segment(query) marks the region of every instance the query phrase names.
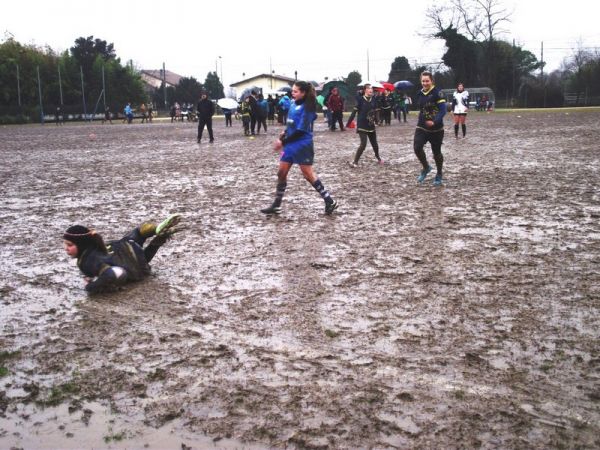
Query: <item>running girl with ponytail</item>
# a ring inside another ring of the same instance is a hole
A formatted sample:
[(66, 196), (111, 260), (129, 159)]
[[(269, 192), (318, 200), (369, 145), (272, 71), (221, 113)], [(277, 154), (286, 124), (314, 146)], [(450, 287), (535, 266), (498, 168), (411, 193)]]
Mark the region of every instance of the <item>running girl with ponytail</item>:
[(325, 214), (331, 214), (339, 206), (331, 196), (313, 170), (314, 153), (313, 134), (312, 130), (314, 121), (317, 117), (316, 110), (316, 95), (312, 84), (302, 81), (296, 81), (292, 89), (293, 100), (288, 113), (286, 129), (274, 144), (274, 150), (281, 152), (279, 167), (277, 174), (277, 183), (275, 199), (270, 207), (262, 209), (261, 212), (267, 214), (281, 214), (281, 206), (287, 185), (287, 176), (293, 164), (298, 164), (304, 177), (322, 197), (325, 203)]

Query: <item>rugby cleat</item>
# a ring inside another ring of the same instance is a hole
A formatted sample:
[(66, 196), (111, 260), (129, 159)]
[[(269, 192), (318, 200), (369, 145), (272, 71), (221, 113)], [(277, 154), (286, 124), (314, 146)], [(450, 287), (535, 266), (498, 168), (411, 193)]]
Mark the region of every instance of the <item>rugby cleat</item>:
[(441, 186), (442, 184), (442, 175), (440, 174), (436, 174), (433, 184), (435, 186)]
[(349, 162), (349, 166), (352, 168), (357, 168), (358, 166), (355, 162), (351, 161), (353, 162)]
[(139, 229), (141, 236), (146, 238), (152, 236), (156, 234), (156, 224), (152, 222), (143, 222), (139, 227)]
[(262, 209), (261, 210), (262, 213), (270, 215), (275, 214), (279, 214), (282, 212), (282, 208), (280, 206), (276, 206), (276, 204), (272, 204), (270, 207)]
[(168, 217), (156, 227), (155, 233), (159, 236), (163, 235), (172, 234), (167, 232), (171, 231), (175, 232), (175, 230), (170, 230), (174, 227), (179, 224), (182, 218), (180, 214), (173, 214)]
[(338, 208), (338, 204), (337, 201), (333, 200), (332, 202), (326, 203), (325, 208), (325, 214), (330, 215)]
[(417, 180), (418, 182), (419, 183), (423, 183), (428, 174), (430, 173), (432, 169), (431, 166), (426, 167), (428, 168), (422, 170)]

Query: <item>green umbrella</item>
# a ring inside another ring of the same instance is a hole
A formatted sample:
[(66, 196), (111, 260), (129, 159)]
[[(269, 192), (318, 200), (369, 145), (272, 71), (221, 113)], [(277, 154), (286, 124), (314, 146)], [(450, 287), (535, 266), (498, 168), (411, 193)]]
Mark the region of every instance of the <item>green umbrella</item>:
[(324, 102), (325, 99), (323, 95), (318, 95), (316, 98), (316, 99), (319, 104), (319, 105), (323, 106)]
[(328, 95), (333, 87), (337, 87), (340, 95), (344, 98), (348, 97), (348, 86), (344, 81), (333, 80), (335, 81), (330, 81), (324, 84), (322, 90), (321, 95), (325, 97)]

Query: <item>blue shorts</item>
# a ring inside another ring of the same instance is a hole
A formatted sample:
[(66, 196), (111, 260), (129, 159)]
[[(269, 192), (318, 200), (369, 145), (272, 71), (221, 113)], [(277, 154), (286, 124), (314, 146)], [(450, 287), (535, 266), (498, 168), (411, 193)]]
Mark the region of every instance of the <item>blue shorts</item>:
[(312, 140), (309, 143), (296, 141), (289, 144), (285, 145), (281, 156), (280, 161), (292, 164), (307, 165), (312, 165), (314, 160), (314, 148)]

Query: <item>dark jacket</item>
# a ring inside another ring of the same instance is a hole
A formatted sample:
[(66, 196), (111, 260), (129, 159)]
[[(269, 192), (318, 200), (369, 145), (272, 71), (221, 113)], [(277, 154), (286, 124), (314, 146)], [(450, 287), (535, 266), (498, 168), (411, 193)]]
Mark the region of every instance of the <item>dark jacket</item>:
[(261, 109), (256, 98), (255, 97), (251, 95), (249, 98), (249, 102), (251, 113), (253, 117), (257, 118), (261, 116)]
[(87, 284), (85, 289), (90, 293), (110, 292), (128, 281), (139, 281), (150, 273), (150, 267), (147, 262), (142, 248), (136, 242), (125, 240), (111, 242), (107, 247), (108, 253), (103, 252), (95, 248), (88, 248), (83, 251), (77, 262), (78, 266), (84, 275), (94, 279)]
[(375, 132), (375, 113), (377, 109), (377, 99), (374, 97), (368, 98), (365, 96), (361, 96), (358, 100), (357, 104), (354, 109), (357, 116), (357, 132)]
[(215, 112), (215, 108), (213, 102), (207, 98), (199, 101), (197, 107), (198, 116), (204, 119), (209, 119), (213, 116)]

